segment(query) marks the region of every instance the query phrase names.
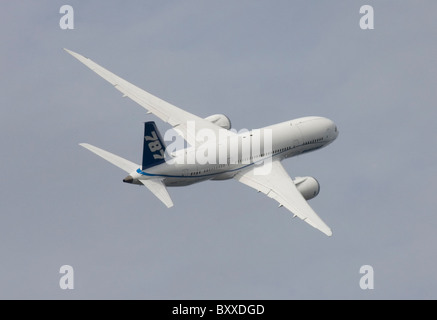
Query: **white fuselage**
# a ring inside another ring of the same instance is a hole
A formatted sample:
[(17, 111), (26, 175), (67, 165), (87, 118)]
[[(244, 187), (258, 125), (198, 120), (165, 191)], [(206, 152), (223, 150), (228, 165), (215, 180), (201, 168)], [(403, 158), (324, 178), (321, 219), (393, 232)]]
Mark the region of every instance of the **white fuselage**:
[[(265, 163), (270, 160), (281, 160), (324, 147), (334, 141), (338, 135), (337, 127), (333, 121), (322, 117), (304, 117), (258, 129), (261, 133), (261, 139), (257, 138), (260, 142), (259, 148), (248, 153), (243, 147), (246, 140), (254, 138), (254, 130), (241, 133), (227, 140), (227, 146), (234, 145), (238, 146), (238, 151), (232, 159), (223, 160), (223, 153), (220, 153), (221, 142), (211, 145), (205, 144), (201, 149), (208, 150), (216, 150), (213, 161), (201, 164), (197, 162), (191, 164), (186, 160), (196, 158), (190, 152), (199, 152), (199, 150), (186, 149), (182, 152), (178, 152), (177, 158), (168, 159), (165, 163), (143, 170), (139, 169), (130, 175), (133, 179), (133, 183), (140, 184), (139, 179), (148, 179), (156, 177), (162, 178), (166, 186), (184, 186), (207, 180), (220, 180), (231, 179), (241, 170), (251, 166)], [(267, 129), (271, 134), (271, 143), (267, 146), (262, 136)]]

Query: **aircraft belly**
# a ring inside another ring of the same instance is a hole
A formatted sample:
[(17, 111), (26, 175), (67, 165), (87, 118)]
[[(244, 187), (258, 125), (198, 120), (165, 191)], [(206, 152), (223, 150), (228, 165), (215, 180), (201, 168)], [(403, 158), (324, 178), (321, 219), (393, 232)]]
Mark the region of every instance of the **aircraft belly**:
[(174, 177), (168, 177), (163, 180), (164, 184), (169, 187), (187, 186), (193, 184), (203, 181), (207, 180), (209, 179), (203, 178), (194, 178)]
[(226, 180), (231, 179), (239, 172), (235, 171), (231, 171), (233, 172), (225, 172), (221, 174), (216, 175), (210, 180)]

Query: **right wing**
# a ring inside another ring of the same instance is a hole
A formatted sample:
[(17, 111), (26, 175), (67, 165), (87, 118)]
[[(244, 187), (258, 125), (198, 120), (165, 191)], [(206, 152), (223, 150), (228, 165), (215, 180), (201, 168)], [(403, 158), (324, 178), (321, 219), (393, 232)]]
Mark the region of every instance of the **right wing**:
[(310, 206), (297, 189), (294, 183), (279, 161), (277, 160), (272, 162), (271, 173), (264, 175), (260, 175), (255, 173), (256, 168), (251, 167), (238, 173), (234, 178), (240, 182), (249, 186), (275, 200), (294, 214), (315, 228), (319, 230), (328, 236), (332, 236), (332, 231), (319, 217)]
[(161, 119), (165, 122), (170, 124), (191, 146), (196, 147), (202, 144), (205, 141), (196, 141), (197, 132), (203, 129), (207, 129), (212, 130), (219, 138), (219, 130), (224, 130), (228, 136), (237, 135), (228, 130), (222, 128), (210, 122), (175, 106), (143, 90), (123, 79), (89, 59), (68, 49), (63, 49), (66, 51), (104, 79), (111, 83), (116, 89), (123, 93), (123, 97), (128, 97)]

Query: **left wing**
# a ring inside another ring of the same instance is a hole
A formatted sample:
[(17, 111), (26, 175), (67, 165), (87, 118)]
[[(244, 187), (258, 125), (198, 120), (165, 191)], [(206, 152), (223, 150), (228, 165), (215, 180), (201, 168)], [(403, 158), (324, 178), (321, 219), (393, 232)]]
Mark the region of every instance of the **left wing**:
[(197, 132), (203, 129), (207, 129), (211, 130), (219, 137), (219, 130), (224, 130), (228, 136), (237, 135), (228, 130), (222, 128), (210, 122), (175, 106), (141, 89), (125, 80), (99, 65), (90, 59), (67, 49), (63, 49), (66, 51), (104, 79), (111, 83), (116, 89), (123, 93), (123, 97), (128, 97), (161, 119), (165, 122), (170, 124), (191, 146), (196, 147), (202, 144), (204, 140), (196, 141)]
[(308, 203), (297, 189), (294, 183), (280, 162), (276, 160), (272, 162), (271, 172), (266, 175), (258, 175), (254, 173), (255, 168), (252, 167), (237, 174), (234, 178), (240, 182), (249, 186), (265, 194), (269, 197), (275, 199), (281, 205), (285, 207), (295, 215), (323, 233), (329, 236), (332, 236), (332, 231), (320, 218), (309, 205)]

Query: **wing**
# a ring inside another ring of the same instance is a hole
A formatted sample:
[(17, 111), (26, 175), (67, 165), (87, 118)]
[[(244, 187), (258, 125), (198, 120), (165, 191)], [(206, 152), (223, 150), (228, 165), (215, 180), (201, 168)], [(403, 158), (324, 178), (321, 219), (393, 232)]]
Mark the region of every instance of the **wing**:
[[(116, 89), (123, 93), (123, 97), (128, 97), (165, 122), (170, 124), (190, 145), (196, 147), (204, 142), (196, 140), (198, 130), (207, 129), (212, 130), (219, 138), (219, 131), (224, 129), (208, 121), (175, 106), (141, 89), (116, 75), (89, 59), (68, 49), (63, 49), (66, 51), (93, 71), (113, 85)], [(236, 134), (226, 129), (228, 137)]]
[(237, 174), (234, 178), (240, 182), (249, 186), (263, 193), (277, 201), (281, 205), (285, 207), (295, 215), (317, 229), (329, 236), (332, 236), (332, 231), (320, 218), (309, 205), (308, 203), (297, 189), (294, 183), (279, 161), (273, 161), (270, 174), (264, 175), (258, 175), (254, 173), (255, 168), (248, 169)]

